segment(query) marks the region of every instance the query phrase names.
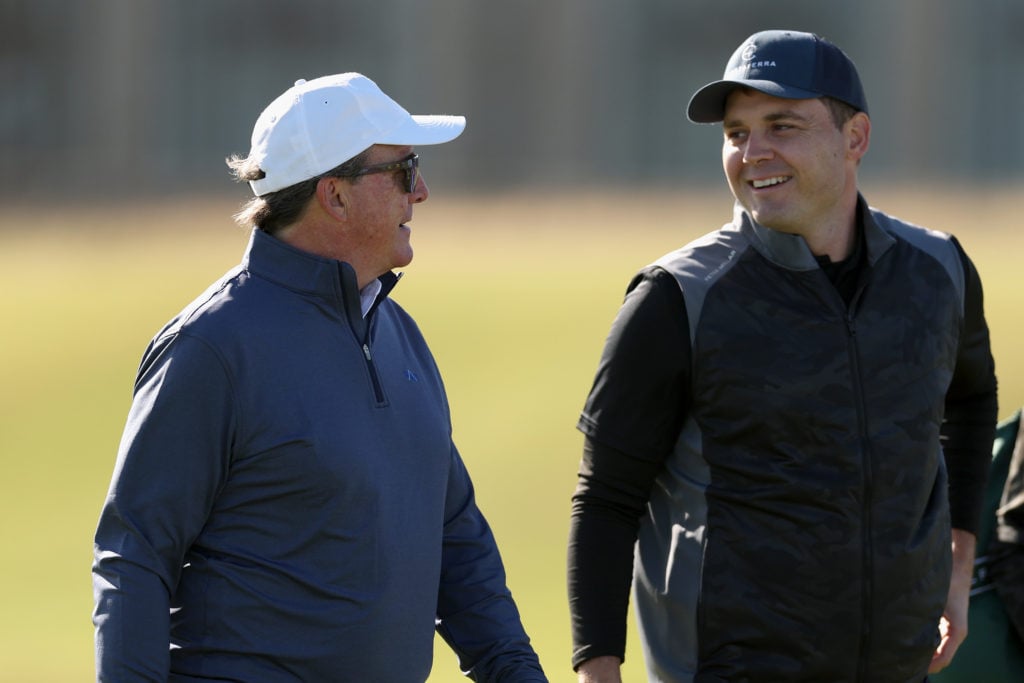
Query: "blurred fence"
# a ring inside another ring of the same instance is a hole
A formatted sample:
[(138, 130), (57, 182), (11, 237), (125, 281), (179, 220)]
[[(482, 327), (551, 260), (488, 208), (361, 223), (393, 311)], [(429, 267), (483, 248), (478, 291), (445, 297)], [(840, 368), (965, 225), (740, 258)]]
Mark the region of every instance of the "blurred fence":
[(751, 32), (771, 27), (814, 31), (836, 41), (859, 65), (873, 114), (873, 146), (863, 172), (908, 180), (990, 181), (1024, 177), (1024, 128), (1017, 120), (1024, 109), (1024, 80), (1019, 75), (1024, 44), (1024, 3), (1020, 0), (776, 0), (770, 3), (736, 0), (269, 0), (0, 0), (0, 196), (70, 193), (118, 196), (129, 193), (232, 189), (223, 162), (225, 155), (247, 152), (249, 132), (259, 110), (297, 78), (350, 70), (363, 71), (413, 113), (461, 113), (470, 119), (465, 136), (436, 156), (429, 177), (476, 189), (628, 184), (720, 183), (717, 129), (687, 123), (683, 109), (698, 86), (719, 76), (732, 50)]

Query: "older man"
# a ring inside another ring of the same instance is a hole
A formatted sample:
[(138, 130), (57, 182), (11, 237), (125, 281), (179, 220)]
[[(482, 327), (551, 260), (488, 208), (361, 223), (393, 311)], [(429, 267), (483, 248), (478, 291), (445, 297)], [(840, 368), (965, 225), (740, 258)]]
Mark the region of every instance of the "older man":
[(479, 681), (546, 681), (509, 592), (495, 540), (475, 503), (472, 484), (452, 439), (448, 404), (437, 367), (414, 321), (389, 296), (399, 277), (392, 272), (412, 261), (409, 224), (415, 206), (429, 197), (414, 146), (447, 142), (462, 133), (465, 119), (451, 116), (411, 116), (365, 76), (350, 73), (297, 82), (267, 107), (255, 124), (249, 156), (228, 160), (239, 179), (249, 182), (256, 196), (237, 218), (255, 228), (241, 264), (202, 294), (157, 334), (143, 357), (111, 487), (96, 532), (94, 573), (97, 674), (102, 681), (425, 681), (431, 669), (434, 627), (458, 654), (462, 668)]

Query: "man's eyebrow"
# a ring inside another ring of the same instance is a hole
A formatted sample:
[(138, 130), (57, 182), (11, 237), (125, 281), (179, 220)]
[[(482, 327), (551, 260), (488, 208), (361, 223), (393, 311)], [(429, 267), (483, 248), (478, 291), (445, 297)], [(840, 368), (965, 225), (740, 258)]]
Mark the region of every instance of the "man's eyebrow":
[[(795, 110), (789, 109), (782, 109), (784, 110), (774, 111), (765, 115), (762, 120), (768, 122), (775, 122), (781, 120), (794, 120), (802, 122), (806, 122), (811, 119), (807, 116), (799, 113)], [(729, 128), (742, 127), (745, 123), (740, 119), (730, 119), (723, 122), (723, 128)]]
[(788, 109), (772, 113), (765, 116), (763, 120), (770, 121), (776, 121), (781, 119), (785, 119), (803, 121), (809, 121), (810, 117), (799, 113), (795, 110)]

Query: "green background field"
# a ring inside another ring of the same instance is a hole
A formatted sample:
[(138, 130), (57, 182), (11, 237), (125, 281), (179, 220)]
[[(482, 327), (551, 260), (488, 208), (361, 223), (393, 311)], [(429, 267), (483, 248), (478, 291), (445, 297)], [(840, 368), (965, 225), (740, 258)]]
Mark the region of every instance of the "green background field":
[[(481, 506), (493, 525), (524, 620), (552, 681), (572, 681), (564, 573), (569, 507), (582, 440), (574, 428), (607, 331), (628, 280), (637, 267), (728, 220), (731, 205), (721, 190), (696, 193), (599, 193), (564, 196), (506, 195), (485, 198), (437, 196), (418, 209), (412, 225), (417, 257), (393, 296), (417, 318), (438, 360), (450, 394), (457, 441), (475, 481)], [(238, 260), (248, 235), (230, 222), (236, 199), (176, 198), (159, 202), (116, 205), (9, 206), (0, 210), (0, 450), (4, 465), (0, 488), (0, 586), (4, 587), (0, 625), (0, 680), (24, 683), (91, 680), (93, 673), (90, 566), (92, 533), (108, 483), (140, 353), (152, 334), (179, 308)], [(981, 271), (1001, 386), (1001, 416), (1024, 404), (1024, 355), (1019, 351), (1024, 322), (1022, 203), (1020, 188), (984, 192), (943, 187), (912, 191), (881, 187), (867, 191), (872, 202), (906, 219), (957, 234)], [(431, 683), (462, 680), (451, 653), (439, 644)], [(625, 680), (641, 680), (642, 660), (631, 630)]]

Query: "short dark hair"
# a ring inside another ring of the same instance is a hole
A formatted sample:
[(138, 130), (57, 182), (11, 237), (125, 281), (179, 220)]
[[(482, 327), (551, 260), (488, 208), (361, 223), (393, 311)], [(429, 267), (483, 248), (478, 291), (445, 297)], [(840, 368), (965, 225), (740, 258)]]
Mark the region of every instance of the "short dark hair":
[[(235, 221), (243, 227), (256, 227), (272, 235), (296, 221), (314, 194), (318, 183), (324, 177), (350, 177), (353, 182), (358, 182), (360, 177), (353, 174), (364, 167), (369, 153), (368, 149), (338, 166), (312, 178), (264, 195), (252, 198), (234, 216)], [(252, 160), (235, 155), (225, 160), (236, 180), (240, 182), (247, 182), (265, 177), (265, 172)]]
[(841, 129), (859, 110), (847, 103), (832, 97), (826, 96), (820, 98), (830, 113), (832, 119), (837, 128)]
[[(840, 129), (860, 110), (849, 104), (838, 99), (828, 96), (821, 96), (819, 98), (829, 111), (831, 117), (835, 126)], [(756, 89), (746, 85), (739, 85), (734, 89), (747, 93), (759, 92)]]

